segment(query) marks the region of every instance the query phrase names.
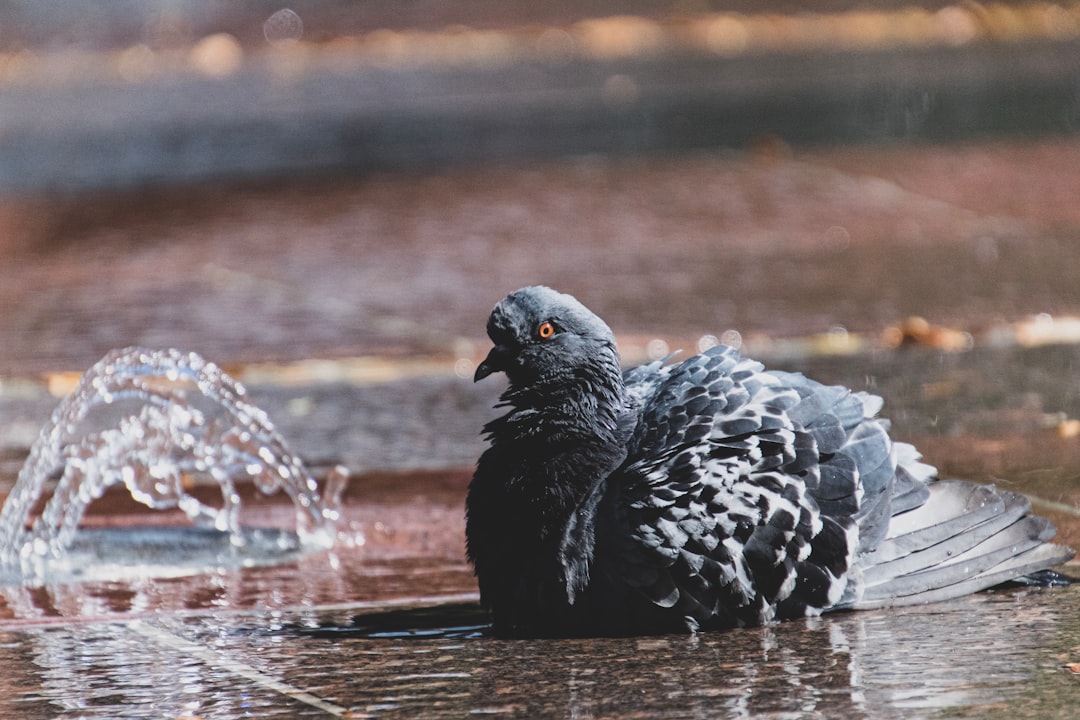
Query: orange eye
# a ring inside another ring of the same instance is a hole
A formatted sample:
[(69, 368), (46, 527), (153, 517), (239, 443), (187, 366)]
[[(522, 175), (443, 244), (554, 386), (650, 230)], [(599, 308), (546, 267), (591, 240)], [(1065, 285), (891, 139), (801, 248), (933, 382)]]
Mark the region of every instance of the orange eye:
[(555, 327), (551, 322), (545, 321), (538, 326), (536, 332), (537, 336), (542, 339), (548, 339), (555, 333)]

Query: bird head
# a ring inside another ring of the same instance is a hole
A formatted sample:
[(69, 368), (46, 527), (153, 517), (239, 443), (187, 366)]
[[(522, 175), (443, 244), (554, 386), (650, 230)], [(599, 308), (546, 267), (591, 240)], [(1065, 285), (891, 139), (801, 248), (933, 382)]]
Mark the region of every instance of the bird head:
[(513, 388), (536, 387), (566, 382), (592, 367), (618, 365), (614, 335), (604, 322), (573, 297), (542, 286), (533, 286), (518, 290), (508, 295), (494, 307), (487, 324), (487, 332), (494, 346), (475, 372), (474, 381), (478, 381), (496, 372), (505, 372)]

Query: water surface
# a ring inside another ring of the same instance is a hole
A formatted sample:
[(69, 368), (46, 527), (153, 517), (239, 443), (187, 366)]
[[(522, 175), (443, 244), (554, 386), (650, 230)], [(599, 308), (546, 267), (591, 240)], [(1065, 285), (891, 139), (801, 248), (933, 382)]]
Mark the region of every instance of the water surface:
[(854, 718), (908, 718), (999, 715), (1011, 717), (1069, 717), (1079, 681), (1063, 665), (1080, 658), (1080, 589), (997, 591), (943, 605), (848, 614), (758, 628), (696, 635), (606, 639), (502, 640), (487, 636), (478, 607), (464, 596), (416, 609), (362, 605), (239, 612), (207, 611), (49, 623), (7, 624), (0, 632), (0, 658), (10, 670), (0, 681), (0, 715), (28, 717), (175, 717), (189, 714), (204, 718), (263, 717), (398, 717), (459, 718), (464, 716), (601, 718), (606, 717), (705, 718), (715, 717)]

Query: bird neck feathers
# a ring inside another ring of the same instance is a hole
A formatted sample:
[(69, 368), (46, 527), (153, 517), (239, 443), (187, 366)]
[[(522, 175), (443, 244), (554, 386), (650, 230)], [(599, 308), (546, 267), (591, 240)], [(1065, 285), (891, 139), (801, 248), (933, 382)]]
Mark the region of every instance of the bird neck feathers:
[[(625, 460), (627, 442), (636, 421), (636, 409), (625, 390), (617, 355), (612, 347), (611, 352), (599, 353), (570, 372), (519, 388), (512, 385), (501, 398), (512, 410), (485, 426), (492, 446), (481, 460), (474, 482), (497, 482), (505, 503), (500, 511), (513, 516), (513, 543), (531, 547), (535, 563), (556, 563), (563, 589), (559, 593), (570, 606), (588, 583), (595, 542), (595, 514), (609, 477)], [(518, 572), (504, 567), (503, 572)]]
[(620, 421), (629, 404), (615, 347), (607, 347), (572, 368), (542, 376), (522, 385), (511, 384), (501, 397), (502, 405), (512, 407), (511, 411), (484, 428), (493, 442), (538, 440), (550, 445), (563, 445), (571, 437), (592, 445), (595, 441), (617, 443), (622, 441), (619, 430)]

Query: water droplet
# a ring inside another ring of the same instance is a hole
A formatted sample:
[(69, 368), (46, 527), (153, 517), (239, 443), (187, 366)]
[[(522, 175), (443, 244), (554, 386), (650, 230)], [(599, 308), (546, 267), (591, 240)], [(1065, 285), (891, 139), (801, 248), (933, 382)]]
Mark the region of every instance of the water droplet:
[(649, 359), (654, 360), (662, 359), (670, 354), (669, 346), (667, 342), (662, 339), (657, 338), (649, 341), (646, 347), (646, 352)]
[(463, 357), (455, 360), (454, 371), (459, 378), (467, 379), (471, 379), (475, 371), (475, 364), (472, 359)]
[(264, 23), (263, 28), (266, 41), (276, 44), (299, 41), (303, 35), (303, 23), (298, 14), (291, 9), (285, 8), (273, 13)]
[(721, 334), (720, 340), (721, 343), (735, 349), (740, 349), (743, 343), (743, 339), (741, 335), (737, 330), (730, 329)]
[(828, 228), (824, 234), (824, 242), (827, 249), (843, 250), (849, 247), (851, 241), (850, 232), (844, 227), (839, 225), (835, 225)]

